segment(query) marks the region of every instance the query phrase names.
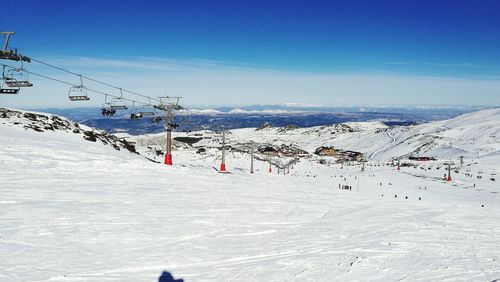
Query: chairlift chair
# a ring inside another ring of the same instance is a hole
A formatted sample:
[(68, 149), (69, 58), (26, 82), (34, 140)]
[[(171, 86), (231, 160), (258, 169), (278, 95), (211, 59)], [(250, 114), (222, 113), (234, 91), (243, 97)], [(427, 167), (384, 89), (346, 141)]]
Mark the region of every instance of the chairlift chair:
[(126, 105), (126, 99), (123, 98), (123, 92), (122, 88), (119, 88), (120, 92), (120, 97), (116, 97), (112, 98), (110, 106), (110, 108), (116, 111), (117, 110), (127, 110), (128, 108)]
[(0, 87), (0, 94), (18, 94), (20, 89), (19, 87), (10, 87), (7, 83), (3, 83)]
[(111, 103), (107, 101), (107, 96), (109, 95), (105, 95), (105, 102), (102, 104), (101, 113), (104, 116), (113, 116), (116, 112), (117, 111), (111, 108)]
[(104, 116), (113, 116), (116, 112), (116, 110), (110, 108), (104, 107), (99, 110), (101, 110), (101, 114)]
[(116, 110), (111, 108), (110, 104), (108, 102), (104, 102), (101, 109), (101, 114), (104, 116), (113, 116), (116, 112)]
[(4, 66), (2, 74), (2, 78), (5, 80), (5, 84), (10, 87), (16, 87), (14, 88), (23, 87), (31, 87), (34, 85), (33, 84), (29, 82), (28, 74), (24, 68), (23, 69), (22, 62), (21, 63), (21, 67), (19, 68), (12, 68), (7, 71), (8, 72), (5, 71), (7, 66)]
[(144, 117), (151, 117), (156, 115), (155, 108), (150, 104), (144, 106), (139, 110), (139, 114), (140, 114)]
[(70, 88), (68, 94), (70, 101), (86, 101), (91, 99), (88, 96), (87, 89), (83, 84), (83, 80), (81, 74), (80, 77), (81, 85), (75, 85)]
[(151, 117), (156, 115), (156, 109), (151, 103), (151, 99), (152, 98), (148, 97), (148, 104), (143, 105), (139, 110), (139, 112), (138, 113), (142, 115), (144, 117)]
[(129, 108), (126, 105), (125, 100), (123, 98), (119, 97), (120, 98), (112, 98), (112, 99), (111, 103), (110, 108), (116, 110), (126, 110)]
[(10, 80), (12, 81), (8, 81), (4, 82), (10, 87), (31, 87), (34, 85), (28, 81), (24, 81)]
[(155, 112), (151, 111), (140, 111), (139, 114), (141, 114), (143, 116), (155, 116), (156, 114)]
[(132, 109), (130, 115), (130, 119), (135, 120), (142, 119), (143, 117), (141, 113), (139, 112), (138, 111), (135, 105), (135, 101), (132, 101)]
[(138, 112), (134, 112), (130, 114), (130, 118), (134, 120), (141, 119), (143, 118), (142, 114)]

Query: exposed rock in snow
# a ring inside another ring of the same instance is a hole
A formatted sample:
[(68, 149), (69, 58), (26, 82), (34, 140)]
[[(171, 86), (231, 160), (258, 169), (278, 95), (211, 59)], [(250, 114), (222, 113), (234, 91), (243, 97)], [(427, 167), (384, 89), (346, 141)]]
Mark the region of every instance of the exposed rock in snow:
[(74, 122), (56, 115), (21, 111), (0, 108), (0, 122), (7, 125), (12, 126), (21, 127), (27, 130), (31, 130), (42, 133), (42, 132), (51, 131), (53, 132), (58, 131), (65, 132), (72, 134), (81, 135), (84, 140), (95, 142), (98, 140), (102, 142), (102, 144), (111, 146), (117, 150), (125, 149), (132, 153), (136, 153), (135, 145), (124, 138), (119, 138), (115, 135), (109, 134), (104, 131), (91, 128)]

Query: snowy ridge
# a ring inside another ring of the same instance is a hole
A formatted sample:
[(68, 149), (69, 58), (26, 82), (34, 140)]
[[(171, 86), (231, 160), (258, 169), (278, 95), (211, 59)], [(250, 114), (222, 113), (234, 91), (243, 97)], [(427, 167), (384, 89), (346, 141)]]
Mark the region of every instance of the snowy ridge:
[(226, 112), (214, 109), (196, 109), (184, 109), (177, 111), (177, 115), (211, 115), (215, 116), (220, 115), (249, 115), (253, 114), (276, 115), (296, 114), (300, 113), (308, 113), (305, 111), (294, 111), (278, 109), (256, 110), (248, 110), (237, 108), (231, 110)]
[(119, 138), (114, 135), (79, 124), (60, 116), (44, 113), (32, 112), (0, 108), (0, 122), (4, 127), (6, 126), (14, 129), (19, 129), (30, 130), (41, 133), (48, 133), (59, 134), (63, 133), (78, 136), (88, 141), (95, 142), (99, 140), (102, 144), (110, 146), (117, 150), (124, 149), (136, 154), (135, 146), (127, 141), (123, 138)]
[(410, 126), (389, 127), (379, 122), (369, 122), (347, 123), (328, 126), (284, 130), (280, 128), (269, 127), (257, 132), (254, 128), (231, 130), (235, 137), (241, 140), (253, 140), (275, 144), (292, 143), (296, 144), (303, 149), (310, 152), (321, 146), (330, 146), (363, 152), (366, 157), (381, 160), (387, 160), (394, 157), (427, 156), (442, 159), (456, 158), (457, 154), (462, 155), (467, 158), (493, 157), (500, 148), (500, 109), (489, 109), (462, 115), (449, 120), (439, 121)]

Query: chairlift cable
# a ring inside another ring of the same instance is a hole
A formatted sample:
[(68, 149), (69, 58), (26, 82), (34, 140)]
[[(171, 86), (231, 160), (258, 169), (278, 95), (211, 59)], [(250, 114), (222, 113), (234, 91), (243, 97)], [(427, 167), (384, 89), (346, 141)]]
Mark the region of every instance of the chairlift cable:
[[(105, 95), (105, 97), (109, 96), (115, 98), (120, 98), (127, 101), (134, 102), (138, 104), (140, 104), (144, 106), (148, 106), (149, 104), (148, 103), (135, 100), (129, 98), (125, 98), (115, 95), (104, 92), (97, 90), (89, 88), (86, 90), (103, 95)], [(74, 86), (74, 83), (72, 83), (55, 78), (37, 73), (24, 69), (25, 72), (30, 74), (54, 81), (71, 86)], [(14, 69), (16, 68), (9, 65), (2, 64), (3, 67), (6, 67)]]
[(104, 82), (85, 76), (76, 73), (48, 63), (46, 63), (42, 61), (31, 58), (32, 61), (51, 67), (67, 73), (85, 78), (87, 80), (95, 82), (112, 88), (118, 89), (125, 92), (138, 96), (149, 99), (152, 99), (158, 102), (160, 102), (158, 99), (148, 96), (132, 91), (124, 89), (121, 88), (111, 84)]

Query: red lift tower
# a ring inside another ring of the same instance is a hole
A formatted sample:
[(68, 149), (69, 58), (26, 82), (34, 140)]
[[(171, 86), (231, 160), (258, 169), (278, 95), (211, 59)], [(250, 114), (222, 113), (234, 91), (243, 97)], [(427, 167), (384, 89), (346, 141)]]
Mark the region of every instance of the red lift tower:
[(225, 173), (226, 172), (225, 157), (225, 146), (226, 148), (225, 139), (225, 131), (222, 131), (222, 150), (221, 163), (219, 172), (221, 173)]
[(173, 123), (173, 110), (178, 110), (182, 108), (179, 104), (181, 97), (165, 96), (163, 97), (157, 97), (160, 101), (159, 105), (155, 106), (155, 108), (166, 111), (166, 119), (167, 141), (166, 152), (164, 162), (165, 165), (172, 165), (173, 163), (171, 151), (172, 151), (172, 138), (171, 136), (172, 130), (178, 127), (178, 124)]

